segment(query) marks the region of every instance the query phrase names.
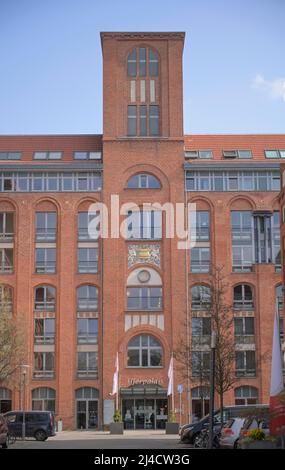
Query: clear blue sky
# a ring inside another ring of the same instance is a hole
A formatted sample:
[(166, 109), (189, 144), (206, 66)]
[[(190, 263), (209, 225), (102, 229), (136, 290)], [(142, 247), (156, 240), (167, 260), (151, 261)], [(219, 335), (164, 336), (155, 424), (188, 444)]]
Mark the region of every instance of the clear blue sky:
[(0, 0), (0, 134), (49, 134), (102, 133), (102, 63), (99, 31), (186, 31), (184, 55), (184, 133), (285, 133), (285, 0), (63, 0)]

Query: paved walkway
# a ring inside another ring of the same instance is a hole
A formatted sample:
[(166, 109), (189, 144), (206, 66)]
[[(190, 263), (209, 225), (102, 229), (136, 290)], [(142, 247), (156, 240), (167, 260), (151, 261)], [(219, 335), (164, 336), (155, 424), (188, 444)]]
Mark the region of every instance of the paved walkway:
[(108, 438), (108, 436), (112, 439), (148, 439), (167, 439), (171, 440), (175, 439), (179, 439), (179, 435), (166, 435), (164, 430), (134, 430), (132, 431), (128, 430), (124, 431), (124, 435), (110, 435), (109, 431), (82, 431), (78, 430), (76, 431), (66, 431), (58, 432), (55, 437), (48, 438), (51, 440), (64, 440), (87, 440), (96, 438), (97, 439), (104, 439)]

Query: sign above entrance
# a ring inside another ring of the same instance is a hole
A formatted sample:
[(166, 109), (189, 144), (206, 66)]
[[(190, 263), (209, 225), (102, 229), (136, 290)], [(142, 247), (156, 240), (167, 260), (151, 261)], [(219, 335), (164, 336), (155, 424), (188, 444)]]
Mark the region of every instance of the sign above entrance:
[(128, 381), (128, 385), (162, 385), (162, 379), (148, 378), (144, 379), (136, 378), (129, 378)]

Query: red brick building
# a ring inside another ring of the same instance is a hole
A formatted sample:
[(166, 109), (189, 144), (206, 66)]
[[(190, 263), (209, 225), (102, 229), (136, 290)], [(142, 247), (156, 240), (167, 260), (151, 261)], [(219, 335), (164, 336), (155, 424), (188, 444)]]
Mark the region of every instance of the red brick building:
[[(92, 428), (110, 424), (114, 410), (114, 398), (111, 394), (116, 355), (119, 355), (119, 401), (126, 429), (164, 428), (168, 413), (167, 374), (171, 353), (177, 349), (188, 319), (193, 347), (191, 373), (186, 381), (177, 373), (178, 366), (174, 360), (175, 407), (179, 418), (177, 384), (183, 384), (181, 422), (207, 411), (207, 391), (200, 388), (195, 364), (201, 360), (207, 370), (209, 357), (208, 319), (203, 310), (211, 266), (224, 264), (229, 283), (229, 298), (234, 304), (237, 383), (226, 396), (226, 403), (267, 403), (269, 395), (270, 359), (264, 359), (271, 346), (274, 310), (277, 297), (281, 306), (281, 272), (278, 197), (280, 183), (278, 159), (284, 157), (285, 135), (183, 135), (182, 63), (184, 33), (109, 33), (101, 33), (103, 57), (103, 135), (0, 136), (0, 264), (1, 302), (8, 302), (14, 313), (25, 320), (28, 347), (27, 368), (19, 367), (18, 380), (23, 385), (0, 384), (0, 409), (51, 409), (63, 420), (64, 428)], [(187, 201), (196, 204), (196, 246), (188, 250), (178, 249), (178, 235), (171, 238), (165, 237), (166, 213), (158, 208), (143, 214), (141, 208), (144, 203), (181, 205), (186, 208)], [(121, 213), (120, 222), (127, 218), (128, 237), (91, 238), (88, 229), (90, 204), (103, 202), (110, 210), (117, 196), (120, 205), (130, 203)], [(23, 369), (26, 373), (25, 387), (22, 382)]]

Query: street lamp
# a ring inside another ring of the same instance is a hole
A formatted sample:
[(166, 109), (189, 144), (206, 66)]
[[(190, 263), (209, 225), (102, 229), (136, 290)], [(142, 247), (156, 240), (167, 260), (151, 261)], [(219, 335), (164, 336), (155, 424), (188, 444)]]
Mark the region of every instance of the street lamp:
[(21, 404), (23, 413), (22, 428), (22, 439), (25, 440), (26, 434), (25, 412), (26, 394), (26, 380), (27, 368), (31, 367), (29, 366), (31, 365), (24, 364), (20, 364), (20, 365), (21, 374), (23, 374), (23, 393), (22, 395), (23, 401)]
[(212, 330), (211, 337), (211, 354), (210, 377), (210, 389), (209, 412), (209, 435), (208, 448), (211, 449), (213, 444), (213, 436), (214, 414), (214, 407), (215, 385), (215, 361), (216, 339), (216, 332)]

